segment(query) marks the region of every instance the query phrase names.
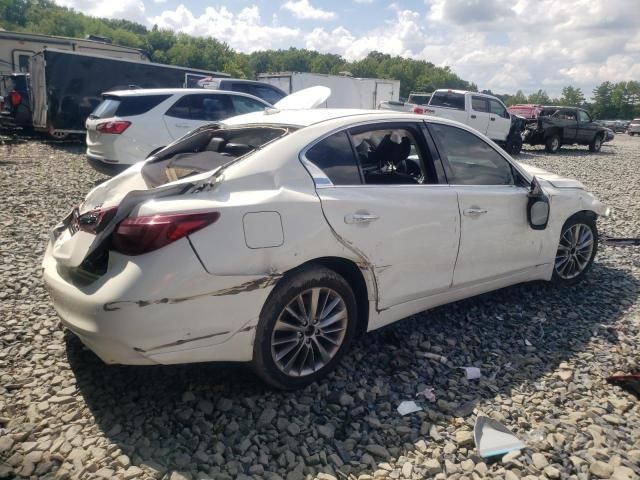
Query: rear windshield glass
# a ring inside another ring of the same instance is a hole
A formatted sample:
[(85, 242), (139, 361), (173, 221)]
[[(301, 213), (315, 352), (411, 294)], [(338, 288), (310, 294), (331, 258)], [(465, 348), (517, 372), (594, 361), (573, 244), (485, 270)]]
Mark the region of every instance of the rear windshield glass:
[(155, 107), (171, 96), (169, 95), (141, 95), (143, 96), (111, 97), (106, 97), (104, 101), (97, 107), (91, 115), (91, 118), (107, 118), (115, 116), (122, 117), (134, 116), (143, 114)]
[(271, 142), (287, 135), (296, 129), (286, 126), (270, 125), (268, 126), (255, 126), (220, 128), (216, 126), (210, 126), (203, 130), (196, 130), (165, 150), (158, 153), (157, 160), (144, 165), (142, 173), (148, 185), (155, 187), (182, 178), (209, 171), (230, 163), (259, 149)]
[(451, 108), (455, 109), (464, 110), (465, 104), (464, 94), (451, 92), (435, 92), (432, 96), (429, 105), (434, 106), (438, 106)]

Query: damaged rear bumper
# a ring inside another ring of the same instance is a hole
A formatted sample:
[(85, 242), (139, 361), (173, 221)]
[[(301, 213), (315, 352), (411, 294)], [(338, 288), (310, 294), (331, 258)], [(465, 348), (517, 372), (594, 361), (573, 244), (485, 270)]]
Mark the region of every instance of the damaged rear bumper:
[(63, 324), (106, 363), (137, 365), (166, 364), (212, 361), (251, 361), (253, 353), (253, 341), (260, 311), (278, 276), (214, 276), (206, 272), (191, 249), (188, 240), (184, 239), (166, 247), (160, 255), (152, 253), (133, 258), (111, 253), (107, 274), (82, 281), (56, 262), (49, 245), (43, 261), (44, 281)]

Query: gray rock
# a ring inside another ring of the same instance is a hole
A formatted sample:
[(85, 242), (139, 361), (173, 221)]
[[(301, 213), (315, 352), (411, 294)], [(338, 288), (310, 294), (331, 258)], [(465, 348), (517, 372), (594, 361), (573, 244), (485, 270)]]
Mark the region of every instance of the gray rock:
[(265, 426), (270, 425), (276, 416), (277, 412), (272, 408), (265, 408), (258, 419), (257, 424), (259, 426)]
[(366, 451), (375, 456), (379, 458), (390, 458), (391, 456), (388, 450), (384, 447), (380, 445), (376, 444), (370, 444), (366, 446)]
[(324, 438), (328, 440), (332, 439), (334, 435), (335, 431), (335, 427), (334, 425), (330, 423), (325, 423), (327, 424), (317, 426), (318, 433)]
[(589, 465), (589, 471), (598, 478), (609, 478), (612, 476), (614, 469), (611, 465), (605, 462), (597, 460)]

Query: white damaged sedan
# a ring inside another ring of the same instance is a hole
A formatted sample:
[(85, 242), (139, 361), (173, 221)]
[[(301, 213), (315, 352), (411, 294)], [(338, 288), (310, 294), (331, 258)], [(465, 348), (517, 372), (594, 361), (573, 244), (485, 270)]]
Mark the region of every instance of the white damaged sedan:
[(93, 189), (82, 203), (53, 229), (43, 263), (45, 283), (64, 325), (107, 363), (147, 365), (213, 361), (251, 362), (262, 379), (279, 388), (298, 388), (323, 376), (334, 367), (355, 337), (423, 310), (521, 282), (546, 279), (569, 285), (581, 279), (590, 268), (598, 248), (597, 216), (608, 215), (608, 209), (577, 182), (517, 163), (486, 137), (457, 122), (398, 112), (319, 109), (256, 112), (197, 129), (154, 156)]

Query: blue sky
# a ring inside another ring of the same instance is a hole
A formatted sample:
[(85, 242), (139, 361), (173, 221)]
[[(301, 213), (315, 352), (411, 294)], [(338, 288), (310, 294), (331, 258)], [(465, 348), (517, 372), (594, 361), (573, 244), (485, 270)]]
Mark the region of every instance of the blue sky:
[(399, 0), (390, 3), (379, 0), (238, 0), (234, 1), (178, 0), (56, 0), (59, 4), (72, 7), (91, 15), (126, 19), (196, 35), (212, 36), (243, 52), (274, 48), (298, 47), (339, 54), (350, 60), (361, 58), (373, 50), (427, 60), (442, 66), (448, 65), (463, 78), (474, 82), (481, 88), (500, 93), (513, 93), (520, 88), (527, 94), (542, 88), (552, 95), (558, 95), (564, 85), (580, 86), (588, 98), (595, 85), (606, 80), (616, 81), (640, 79), (640, 9), (636, 0)]

